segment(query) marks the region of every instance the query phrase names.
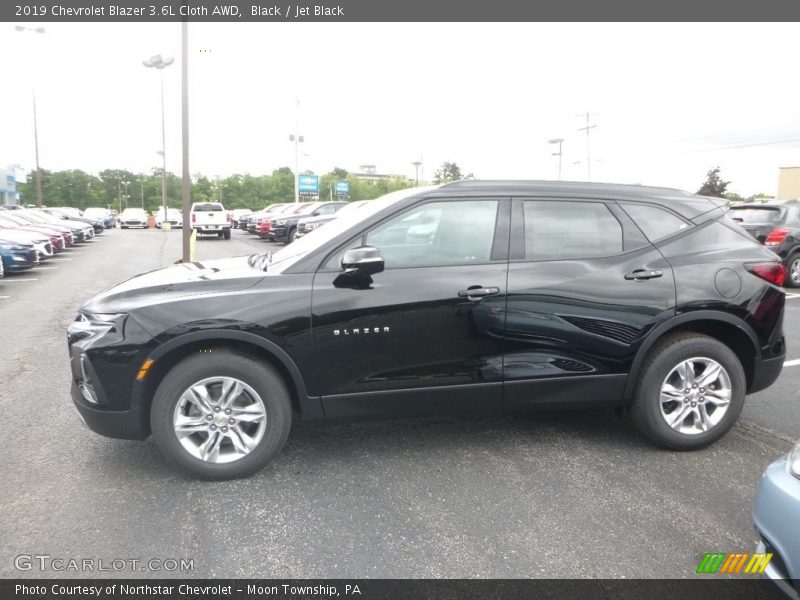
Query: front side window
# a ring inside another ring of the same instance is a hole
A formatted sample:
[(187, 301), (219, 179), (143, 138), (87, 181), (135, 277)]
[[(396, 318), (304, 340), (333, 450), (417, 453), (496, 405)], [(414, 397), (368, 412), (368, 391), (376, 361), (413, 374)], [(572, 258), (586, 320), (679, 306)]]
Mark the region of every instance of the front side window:
[(431, 266), (440, 266), (488, 263), (490, 258), (497, 216), (498, 200), (466, 200), (431, 202), (418, 206), (378, 226), (367, 234), (365, 244), (379, 249), (383, 255), (386, 269)]
[(590, 202), (530, 200), (523, 203), (525, 255), (525, 260), (561, 260), (605, 256), (617, 254), (623, 251), (623, 235), (620, 223), (602, 202)]

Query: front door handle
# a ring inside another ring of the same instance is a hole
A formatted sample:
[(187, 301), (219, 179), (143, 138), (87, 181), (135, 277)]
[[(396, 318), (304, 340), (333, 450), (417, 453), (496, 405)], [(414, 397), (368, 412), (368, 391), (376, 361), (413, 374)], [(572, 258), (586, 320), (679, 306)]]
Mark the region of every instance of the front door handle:
[(474, 286), (458, 292), (458, 296), (463, 298), (474, 299), (497, 295), (500, 291), (498, 287), (488, 287)]
[(624, 275), (624, 279), (629, 280), (641, 281), (646, 280), (662, 277), (663, 276), (663, 272), (659, 270), (653, 270), (637, 269), (632, 272), (628, 274)]

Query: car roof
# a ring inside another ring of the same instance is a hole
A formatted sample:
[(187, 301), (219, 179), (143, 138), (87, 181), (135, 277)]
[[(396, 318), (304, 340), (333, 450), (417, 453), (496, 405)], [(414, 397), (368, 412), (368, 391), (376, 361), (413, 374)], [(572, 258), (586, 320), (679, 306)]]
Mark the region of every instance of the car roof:
[(489, 193), (493, 195), (562, 197), (584, 199), (605, 199), (634, 202), (641, 202), (657, 204), (673, 210), (688, 218), (692, 218), (727, 204), (727, 199), (695, 195), (678, 189), (627, 184), (557, 181), (495, 180), (464, 180), (443, 185), (433, 190), (435, 195), (456, 196), (465, 194), (474, 195)]

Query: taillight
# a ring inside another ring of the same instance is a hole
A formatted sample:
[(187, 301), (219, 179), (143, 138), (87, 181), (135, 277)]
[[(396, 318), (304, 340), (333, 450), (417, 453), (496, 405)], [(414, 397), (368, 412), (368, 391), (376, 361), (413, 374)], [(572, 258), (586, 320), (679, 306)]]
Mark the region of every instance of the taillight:
[(192, 223), (195, 223), (196, 221), (196, 213), (192, 213)]
[(228, 222), (232, 222), (232, 217), (231, 213), (227, 213), (227, 220)]
[(783, 228), (776, 228), (771, 231), (768, 235), (765, 241), (765, 245), (779, 245), (784, 241), (788, 234), (790, 230)]
[(783, 285), (785, 279), (787, 274), (787, 269), (782, 263), (774, 262), (767, 262), (765, 263), (749, 263), (744, 265), (745, 269), (751, 273), (770, 283), (779, 286)]

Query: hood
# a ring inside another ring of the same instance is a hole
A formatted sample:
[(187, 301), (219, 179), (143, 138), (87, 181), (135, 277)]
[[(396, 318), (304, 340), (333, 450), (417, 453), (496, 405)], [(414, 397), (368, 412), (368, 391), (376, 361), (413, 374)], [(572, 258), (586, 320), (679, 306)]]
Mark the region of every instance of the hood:
[(264, 278), (265, 273), (248, 265), (246, 256), (231, 258), (179, 264), (141, 274), (110, 288), (87, 301), (80, 309), (86, 312), (93, 313), (120, 313), (186, 296), (240, 291), (251, 287)]

